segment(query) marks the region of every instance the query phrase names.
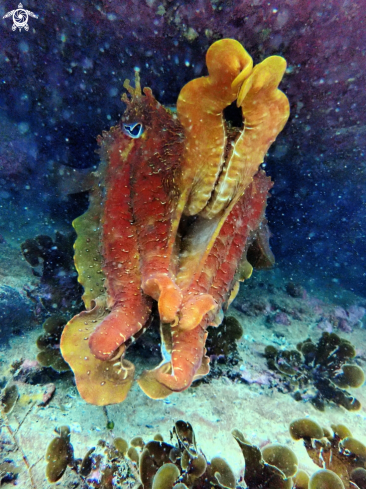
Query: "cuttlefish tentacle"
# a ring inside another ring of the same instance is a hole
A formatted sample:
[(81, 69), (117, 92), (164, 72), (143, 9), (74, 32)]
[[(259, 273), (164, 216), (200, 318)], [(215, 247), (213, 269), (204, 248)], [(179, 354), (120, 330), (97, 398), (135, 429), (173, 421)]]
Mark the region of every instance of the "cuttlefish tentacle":
[[(220, 233), (213, 246), (201, 274), (200, 280), (192, 284), (184, 298), (179, 325), (171, 328), (171, 360), (169, 367), (165, 364), (150, 372), (144, 372), (142, 379), (143, 390), (149, 395), (149, 388), (146, 381), (147, 377), (151, 382), (157, 382), (163, 385), (161, 393), (166, 388), (172, 391), (180, 391), (186, 389), (193, 381), (202, 363), (206, 338), (206, 329), (208, 325), (214, 322), (218, 306), (223, 304), (229, 297), (234, 286), (236, 269), (242, 253), (243, 248), (250, 233), (258, 227), (263, 217), (268, 191), (271, 187), (271, 180), (265, 176), (264, 172), (259, 172), (242, 197), (233, 208), (221, 229)], [(208, 302), (198, 302), (202, 297), (209, 298), (216, 307), (207, 308)], [(154, 394), (160, 391), (154, 383)], [(230, 241), (225, 238), (231, 236)]]
[(136, 229), (133, 221), (129, 183), (131, 164), (136, 148), (135, 140), (131, 140), (121, 132), (116, 133), (109, 154), (109, 164), (105, 179), (106, 193), (102, 223), (103, 227), (103, 255), (104, 259), (103, 270), (105, 276), (108, 295), (108, 306), (111, 310), (91, 335), (89, 339), (89, 346), (92, 353), (100, 360), (108, 360), (115, 356), (115, 351), (131, 337), (141, 329), (150, 317), (152, 300), (141, 289), (141, 278)]
[[(289, 114), (289, 104), (286, 96), (278, 88), (286, 68), (286, 61), (282, 57), (272, 56), (255, 66), (250, 76), (246, 78), (242, 84), (238, 95), (237, 104), (241, 107), (244, 120), (244, 129), (233, 144), (214, 191), (211, 200), (201, 213), (202, 217), (211, 219), (226, 208), (234, 200), (239, 198), (251, 182), (260, 165), (263, 161), (268, 149), (286, 124)], [(238, 80), (233, 80), (235, 85)]]
[(182, 299), (182, 294), (174, 279), (177, 263), (176, 250), (174, 246), (176, 230), (175, 222), (178, 194), (177, 182), (180, 170), (180, 156), (183, 150), (180, 124), (176, 118), (155, 100), (150, 89), (145, 87), (143, 96), (137, 101), (132, 100), (123, 120), (139, 117), (144, 127), (144, 132), (136, 145), (136, 158), (140, 165), (132, 165), (130, 179), (132, 211), (137, 233), (141, 278), (141, 287), (145, 293), (157, 301), (161, 322), (172, 322), (176, 318)]
[[(165, 363), (150, 371), (144, 371), (138, 381), (141, 388), (149, 397), (156, 398), (165, 398), (173, 392), (179, 392), (187, 389), (196, 378), (203, 375), (208, 372), (208, 363), (205, 359), (204, 354), (204, 347), (207, 336), (206, 328), (208, 320), (204, 320), (203, 324), (193, 330), (185, 331), (172, 331), (173, 346), (171, 362)], [(179, 334), (179, 339), (174, 337)]]
[(231, 88), (232, 83), (240, 73), (249, 76), (253, 65), (252, 59), (239, 42), (231, 39), (226, 39), (214, 43), (209, 49), (206, 56), (206, 60), (209, 76), (199, 78), (191, 81), (181, 90), (177, 103), (177, 114), (183, 126), (186, 139), (182, 173), (182, 188), (190, 188), (189, 192), (185, 191), (181, 197), (181, 202), (186, 200), (184, 213), (188, 215), (196, 215), (204, 208), (211, 196), (212, 191), (224, 163), (224, 158), (226, 143), (226, 135), (223, 120), (223, 110), (237, 99), (237, 87)]
[[(239, 98), (244, 119), (244, 128), (236, 140), (231, 143), (232, 147), (213, 192), (211, 199), (187, 232), (182, 242), (182, 252), (180, 258), (180, 267), (177, 278), (177, 282), (183, 290), (197, 279), (197, 271), (201, 269), (220, 231), (221, 227), (235, 204), (250, 184), (264, 158), (269, 147), (283, 128), (289, 116), (289, 105), (287, 97), (277, 88), (286, 69), (286, 61), (280, 56), (271, 56), (255, 67), (249, 76), (244, 81), (239, 91)], [(239, 75), (233, 84), (237, 90), (237, 83), (242, 81)]]

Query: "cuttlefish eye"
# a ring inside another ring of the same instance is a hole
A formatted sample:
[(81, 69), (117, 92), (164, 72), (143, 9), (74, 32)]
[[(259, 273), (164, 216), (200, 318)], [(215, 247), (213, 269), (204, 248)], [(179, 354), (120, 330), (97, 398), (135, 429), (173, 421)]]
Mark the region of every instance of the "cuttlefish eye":
[(135, 139), (140, 137), (143, 133), (143, 127), (141, 123), (137, 122), (138, 123), (127, 124), (122, 124), (123, 132), (130, 137)]

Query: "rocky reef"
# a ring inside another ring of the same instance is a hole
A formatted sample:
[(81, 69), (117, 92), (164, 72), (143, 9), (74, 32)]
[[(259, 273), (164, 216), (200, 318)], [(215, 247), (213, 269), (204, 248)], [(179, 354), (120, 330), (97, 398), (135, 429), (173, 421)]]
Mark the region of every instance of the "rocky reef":
[(249, 489), (366, 489), (366, 471), (364, 467), (366, 458), (366, 447), (352, 436), (348, 428), (343, 425), (332, 425), (332, 432), (308, 418), (294, 420), (289, 427), (291, 437), (295, 440), (302, 439), (309, 456), (321, 469), (314, 472), (311, 477), (303, 470), (299, 469), (299, 461), (295, 454), (289, 447), (276, 443), (269, 443), (260, 449), (249, 442), (239, 430), (233, 430), (232, 435), (240, 447), (245, 463), (243, 478), (237, 481), (229, 464), (224, 458), (218, 457), (208, 460), (199, 448), (192, 426), (187, 422), (180, 420), (175, 423), (171, 433), (170, 443), (165, 442), (161, 434), (156, 434), (153, 440), (147, 442), (140, 436), (134, 437), (130, 442), (118, 437), (111, 442), (100, 440), (96, 446), (89, 449), (82, 460), (74, 458), (70, 435), (70, 429), (66, 426), (57, 429), (58, 436), (52, 440), (48, 447), (46, 458), (48, 462), (46, 471), (49, 482), (57, 482), (61, 478), (69, 465), (74, 473), (73, 483), (88, 488), (112, 489), (119, 487), (138, 487), (142, 489), (191, 489), (228, 488), (245, 487)]
[(272, 346), (266, 346), (265, 353), (269, 368), (282, 374), (295, 399), (299, 401), (305, 399), (309, 401), (320, 410), (324, 410), (326, 403), (335, 403), (351, 411), (359, 410), (361, 406), (360, 402), (345, 389), (360, 387), (366, 379), (363, 370), (356, 363), (351, 363), (356, 354), (354, 346), (348, 341), (333, 333), (324, 332), (316, 345), (310, 338), (299, 343), (296, 350), (278, 350)]

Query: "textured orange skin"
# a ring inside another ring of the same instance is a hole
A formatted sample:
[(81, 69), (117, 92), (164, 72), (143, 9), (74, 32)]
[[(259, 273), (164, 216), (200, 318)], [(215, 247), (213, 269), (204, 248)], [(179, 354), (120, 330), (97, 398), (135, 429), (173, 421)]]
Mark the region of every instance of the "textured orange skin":
[(191, 81), (184, 86), (179, 95), (177, 102), (177, 113), (185, 131), (185, 149), (182, 173), (182, 200), (188, 199), (183, 212), (188, 215), (196, 215), (203, 209), (210, 197), (216, 180), (224, 162), (224, 154), (226, 143), (226, 137), (222, 112), (229, 105), (236, 100), (238, 89), (230, 87), (237, 76), (243, 71), (249, 75), (253, 64), (251, 58), (239, 42), (231, 39), (224, 39), (213, 44), (206, 53), (206, 60), (209, 76), (199, 78)]
[(179, 123), (153, 97), (150, 89), (145, 89), (145, 96), (137, 97), (129, 104), (123, 120), (128, 123), (130, 118), (140, 121), (144, 127), (145, 131), (141, 138), (133, 140), (118, 130), (113, 132), (114, 140), (108, 152), (108, 163), (105, 180), (106, 192), (103, 215), (103, 249), (104, 265), (103, 270), (107, 278), (108, 303), (112, 310), (90, 337), (89, 344), (91, 350), (98, 359), (107, 360), (113, 356), (115, 350), (138, 332), (145, 324), (151, 314), (151, 297), (158, 300), (160, 318), (167, 323), (175, 320), (182, 299), (181, 290), (174, 284), (174, 258), (172, 258), (175, 236), (174, 222), (178, 193), (175, 182), (179, 168), (177, 164), (182, 148)]
[[(115, 350), (141, 329), (150, 317), (152, 303), (151, 298), (145, 295), (141, 289), (141, 278), (136, 231), (133, 222), (133, 218), (130, 203), (130, 194), (129, 185), (131, 161), (136, 150), (134, 142), (119, 131), (114, 132), (115, 139), (111, 146), (109, 156), (109, 163), (105, 179), (106, 193), (103, 216), (103, 247), (102, 251), (104, 259), (103, 271), (107, 279), (108, 306), (112, 309), (110, 314), (106, 316), (91, 335), (89, 341), (90, 350), (99, 360), (109, 360), (114, 354)], [(128, 152), (127, 158), (120, 158), (123, 152)]]
[[(234, 79), (223, 76), (223, 81), (229, 83), (233, 94), (238, 89), (240, 98), (237, 102), (241, 108), (244, 120), (244, 127), (240, 134), (227, 146), (225, 155), (221, 143), (226, 140), (224, 122), (219, 123), (220, 114), (212, 113), (212, 101), (209, 96), (205, 98), (203, 92), (212, 86), (211, 76), (198, 79), (188, 83), (182, 90), (178, 102), (178, 114), (182, 113), (183, 121), (187, 142), (185, 154), (183, 174), (198, 161), (202, 163), (204, 170), (198, 168), (193, 179), (193, 189), (198, 178), (199, 184), (197, 194), (192, 189), (185, 213), (190, 214), (192, 209), (200, 208), (199, 217), (184, 238), (183, 243), (185, 251), (180, 258), (180, 266), (176, 281), (182, 290), (186, 290), (193, 281), (197, 280), (200, 271), (221, 228), (232, 208), (252, 181), (270, 146), (284, 126), (289, 116), (289, 104), (287, 98), (278, 88), (286, 67), (286, 61), (277, 55), (266, 59), (249, 72), (250, 64)], [(227, 68), (224, 73), (232, 75), (242, 54), (232, 40), (223, 40), (213, 44), (207, 53), (207, 64), (210, 56), (218, 52), (219, 64), (224, 61), (232, 66), (231, 71)], [(221, 172), (213, 182), (208, 177), (218, 158), (218, 149), (221, 156)], [(207, 181), (211, 182), (210, 199), (202, 209), (202, 194), (206, 196)], [(221, 50), (224, 46), (227, 51), (225, 60), (221, 60)], [(219, 131), (224, 135), (224, 139), (218, 136)], [(202, 99), (207, 106), (200, 106)], [(205, 179), (204, 184), (200, 181), (203, 175)], [(179, 105), (180, 98), (185, 100)], [(201, 99), (195, 99), (200, 94)]]
[(183, 149), (181, 131), (181, 127), (177, 119), (155, 100), (150, 89), (145, 87), (143, 96), (128, 107), (123, 119), (124, 122), (131, 119), (141, 121), (144, 127), (144, 132), (141, 138), (137, 140), (136, 145), (137, 150), (131, 170), (131, 202), (136, 226), (141, 267), (142, 285), (144, 292), (158, 301), (159, 312), (162, 321), (171, 322), (175, 320), (182, 298), (182, 293), (174, 281), (176, 266), (176, 259), (173, 255), (178, 222), (180, 216), (176, 216), (176, 211), (179, 193), (176, 183), (180, 173), (180, 157)]
[[(251, 232), (258, 228), (263, 219), (267, 201), (268, 193), (273, 185), (269, 176), (268, 178), (264, 171), (260, 170), (254, 177), (253, 181), (247, 189), (244, 195), (234, 207), (230, 214), (230, 220), (235, 222), (235, 228), (234, 236), (226, 256), (216, 274), (209, 290), (209, 292), (218, 303), (222, 304), (228, 300), (233, 284), (234, 275), (243, 252), (247, 240)], [(227, 227), (224, 224), (223, 228)]]
[(280, 56), (271, 56), (255, 66), (251, 74), (245, 81), (240, 91), (238, 104), (241, 108), (244, 121), (244, 129), (236, 141), (228, 155), (226, 164), (213, 193), (213, 199), (202, 213), (203, 217), (212, 218), (219, 212), (238, 199), (251, 182), (269, 148), (285, 125), (289, 116), (289, 103), (285, 94), (277, 88), (286, 69), (286, 61)]
[[(160, 398), (189, 387), (193, 381), (209, 371), (209, 361), (205, 354), (206, 329), (213, 321), (216, 314), (228, 300), (235, 283), (235, 274), (250, 232), (258, 227), (263, 218), (270, 182), (261, 171), (255, 175), (267, 149), (288, 119), (288, 99), (277, 88), (285, 67), (283, 58), (271, 57), (253, 69), (251, 57), (237, 41), (225, 39), (212, 44), (206, 57), (209, 75), (190, 82), (181, 90), (177, 105), (178, 119), (157, 102), (148, 88), (141, 93), (138, 75), (134, 90), (127, 80), (124, 85), (132, 97), (124, 96), (127, 108), (121, 122), (131, 125), (141, 122), (144, 132), (138, 139), (132, 139), (116, 128), (105, 134), (102, 144), (105, 154), (104, 178), (105, 194), (103, 201), (101, 247), (103, 260), (101, 267), (106, 279), (106, 295), (92, 297), (94, 308), (73, 318), (66, 327), (68, 334), (61, 342), (70, 365), (74, 364), (78, 388), (87, 401), (100, 405), (114, 402), (112, 388), (118, 389), (118, 399), (123, 400), (132, 384), (133, 368), (125, 359), (115, 363), (119, 355), (123, 355), (130, 339), (140, 336), (151, 315), (152, 298), (157, 300), (161, 322), (162, 340), (171, 357), (170, 361), (142, 374), (139, 383), (146, 394), (153, 398)], [(235, 148), (230, 150), (222, 110), (239, 97), (245, 121), (245, 130), (234, 142)], [(79, 240), (79, 251), (84, 273), (88, 266), (83, 247), (85, 241)], [(88, 236), (91, 217), (80, 222), (81, 236)], [(94, 391), (86, 384), (90, 378), (100, 380), (100, 387)], [(78, 352), (72, 347), (82, 341), (84, 346)], [(182, 215), (195, 215), (195, 219), (182, 220)]]
[[(272, 185), (270, 178), (266, 177), (264, 172), (260, 171), (241, 199), (234, 207), (223, 225), (202, 270), (200, 279), (192, 283), (190, 289), (184, 296), (181, 313), (191, 314), (189, 308), (185, 309), (185, 301), (193, 303), (195, 298), (198, 305), (202, 295), (209, 295), (220, 307), (228, 298), (232, 289), (235, 272), (250, 232), (258, 227), (263, 218), (268, 192)], [(206, 329), (210, 322), (210, 316), (204, 308), (196, 317), (204, 317), (201, 321), (189, 330), (180, 329), (181, 321), (176, 327), (172, 327), (171, 373), (166, 373), (166, 366), (160, 367), (148, 374), (152, 380), (153, 378), (162, 385), (163, 398), (166, 392), (172, 391), (182, 391), (190, 386), (202, 362), (206, 337)]]
[(133, 382), (134, 374), (134, 368), (133, 364), (123, 359), (119, 364), (112, 361), (106, 361), (97, 359), (91, 352), (88, 345), (88, 341), (89, 336), (94, 329), (106, 316), (106, 309), (103, 300), (97, 300), (92, 308), (73, 317), (66, 325), (61, 340), (61, 350), (65, 360), (69, 363), (75, 375), (76, 385), (81, 396), (85, 401), (95, 405), (102, 405), (113, 404), (123, 402), (127, 395)]

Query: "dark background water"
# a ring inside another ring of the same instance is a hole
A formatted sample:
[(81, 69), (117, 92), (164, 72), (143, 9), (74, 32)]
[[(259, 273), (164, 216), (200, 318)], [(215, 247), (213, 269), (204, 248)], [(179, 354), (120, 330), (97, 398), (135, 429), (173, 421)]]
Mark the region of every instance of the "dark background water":
[[(0, 19), (0, 203), (4, 212), (0, 219), (0, 233), (6, 235), (15, 219), (50, 220), (68, 223), (86, 208), (85, 194), (60, 199), (55, 193), (51, 176), (56, 163), (80, 169), (90, 168), (98, 163), (95, 137), (118, 121), (123, 109), (120, 99), (124, 79), (133, 77), (133, 67), (140, 67), (143, 85), (150, 86), (158, 100), (165, 104), (173, 105), (182, 86), (193, 78), (206, 74), (204, 56), (207, 49), (215, 40), (225, 37), (235, 38), (243, 44), (256, 63), (273, 54), (283, 55), (288, 63), (288, 70), (281, 87), (290, 99), (291, 116), (286, 128), (271, 148), (266, 161), (266, 169), (276, 182), (267, 210), (273, 236), (271, 241), (278, 263), (291, 269), (318, 276), (365, 295), (366, 285), (365, 241), (366, 201), (365, 143), (366, 137), (366, 10), (362, 1), (283, 0), (276, 2), (222, 0), (168, 1), (141, 0), (59, 1), (38, 2), (29, 0), (23, 6), (39, 15), (38, 19), (29, 17), (29, 31), (12, 31), (12, 18)], [(1, 16), (17, 7), (17, 0), (5, 0), (0, 7)], [(17, 209), (17, 215), (9, 215), (8, 208)]]

